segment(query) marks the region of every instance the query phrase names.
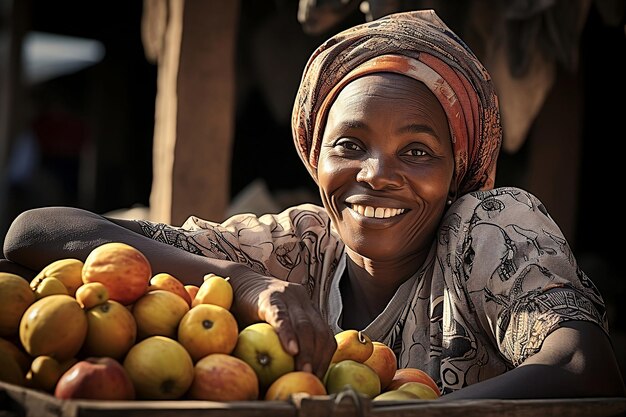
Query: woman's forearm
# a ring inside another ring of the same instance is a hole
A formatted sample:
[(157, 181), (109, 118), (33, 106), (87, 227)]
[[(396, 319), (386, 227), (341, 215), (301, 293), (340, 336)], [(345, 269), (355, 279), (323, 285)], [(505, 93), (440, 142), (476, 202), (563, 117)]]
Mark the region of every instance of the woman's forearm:
[(503, 374), (443, 396), (441, 400), (488, 398), (497, 399), (596, 397), (613, 397), (626, 395), (624, 385), (610, 342), (600, 327), (592, 323), (580, 322), (569, 322), (549, 335), (545, 340), (541, 350), (526, 361), (523, 365)]
[(193, 254), (164, 243), (149, 238), (141, 234), (135, 222), (119, 220), (112, 221), (102, 216), (80, 209), (64, 207), (52, 207), (26, 211), (16, 218), (5, 237), (4, 252), (6, 259), (36, 271), (56, 260), (66, 258), (76, 258), (84, 261), (91, 250), (104, 243), (115, 241), (129, 244), (141, 251), (150, 261), (154, 274), (161, 272), (168, 272), (187, 284), (201, 284), (204, 275), (210, 272), (220, 275), (237, 275), (237, 270), (247, 271), (245, 267), (226, 261), (216, 260)]

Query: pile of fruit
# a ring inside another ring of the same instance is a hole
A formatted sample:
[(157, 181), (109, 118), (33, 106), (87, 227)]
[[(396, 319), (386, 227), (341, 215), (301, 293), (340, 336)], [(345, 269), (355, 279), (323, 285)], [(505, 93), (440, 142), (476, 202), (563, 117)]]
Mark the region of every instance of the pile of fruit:
[(346, 330), (336, 335), (337, 349), (323, 381), (311, 373), (295, 370), (293, 358), (282, 349), (278, 336), (268, 322), (255, 323), (240, 330), (230, 310), (234, 294), (227, 278), (208, 273), (200, 286), (186, 285), (172, 275), (165, 273), (152, 274), (151, 265), (142, 253), (130, 245), (114, 242), (96, 247), (83, 262), (76, 259), (61, 259), (47, 266), (30, 282), (17, 275), (0, 272), (0, 380), (44, 391), (63, 399), (139, 400), (170, 400), (185, 399), (219, 401), (288, 400), (292, 394), (324, 395), (337, 393), (349, 385), (356, 391), (376, 400), (434, 399), (441, 395), (438, 387), (426, 373), (416, 368), (398, 369), (396, 357), (392, 349), (356, 330)]

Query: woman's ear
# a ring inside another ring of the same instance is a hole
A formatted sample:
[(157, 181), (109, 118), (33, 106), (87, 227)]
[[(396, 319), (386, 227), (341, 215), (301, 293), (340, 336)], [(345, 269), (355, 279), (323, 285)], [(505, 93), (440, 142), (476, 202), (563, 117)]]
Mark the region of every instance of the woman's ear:
[(452, 204), (458, 197), (457, 194), (458, 187), (456, 179), (456, 174), (454, 174), (452, 179), (450, 185), (448, 193), (447, 198), (448, 205)]

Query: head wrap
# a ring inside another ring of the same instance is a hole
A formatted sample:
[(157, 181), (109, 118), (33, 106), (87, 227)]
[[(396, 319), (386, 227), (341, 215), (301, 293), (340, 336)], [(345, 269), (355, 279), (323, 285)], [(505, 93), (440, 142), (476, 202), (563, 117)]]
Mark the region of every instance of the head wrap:
[(332, 37), (315, 50), (305, 68), (295, 102), (292, 117), (292, 128), (295, 145), (310, 174), (315, 178), (323, 132), (329, 109), (342, 88), (351, 81), (367, 74), (385, 72), (399, 73), (421, 81), (432, 91), (441, 104), (448, 119), (455, 161), (455, 177), (458, 194), (493, 188), (497, 161), (502, 135), (497, 97), (489, 74), (471, 51), (438, 17), (432, 9), (393, 14), (343, 31)]

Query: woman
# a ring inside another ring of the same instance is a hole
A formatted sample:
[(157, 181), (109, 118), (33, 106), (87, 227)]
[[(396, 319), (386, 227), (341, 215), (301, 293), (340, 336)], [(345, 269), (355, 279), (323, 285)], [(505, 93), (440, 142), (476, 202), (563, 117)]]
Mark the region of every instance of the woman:
[(188, 283), (198, 283), (208, 271), (230, 277), (236, 295), (233, 310), (242, 325), (263, 319), (275, 327), (285, 348), (296, 356), (296, 367), (323, 376), (335, 348), (333, 334), (343, 329), (362, 329), (372, 338), (394, 346), (400, 366), (426, 369), (447, 394), (441, 398), (522, 398), (624, 395), (624, 388), (610, 343), (601, 295), (579, 268), (559, 229), (535, 197), (517, 188), (493, 188), (501, 134), (497, 101), (489, 75), (468, 48), (430, 11), (400, 13), (344, 31), (328, 40), (314, 52), (306, 67), (293, 111), (294, 140), (301, 159), (319, 186), (324, 208), (308, 204), (264, 216), (236, 215), (220, 225), (191, 216), (181, 228), (151, 222), (114, 220), (72, 208), (45, 208), (25, 212), (14, 221), (4, 243), (6, 259), (36, 270), (53, 260), (70, 256), (84, 258), (94, 246), (110, 241), (123, 241), (138, 248), (150, 259), (155, 272), (168, 272)]

